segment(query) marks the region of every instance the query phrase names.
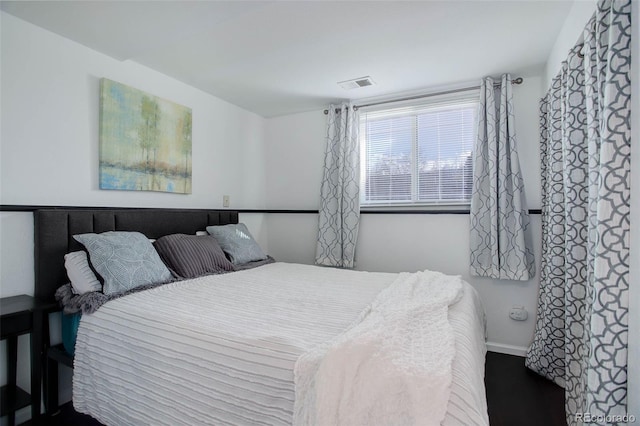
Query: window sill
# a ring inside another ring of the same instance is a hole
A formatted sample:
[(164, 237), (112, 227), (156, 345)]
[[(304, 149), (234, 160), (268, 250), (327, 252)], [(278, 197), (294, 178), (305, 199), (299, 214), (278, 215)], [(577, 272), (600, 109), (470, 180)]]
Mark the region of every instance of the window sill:
[(456, 204), (420, 205), (411, 204), (397, 205), (393, 205), (384, 204), (380, 205), (362, 205), (360, 208), (360, 214), (469, 214), (470, 208), (470, 204)]

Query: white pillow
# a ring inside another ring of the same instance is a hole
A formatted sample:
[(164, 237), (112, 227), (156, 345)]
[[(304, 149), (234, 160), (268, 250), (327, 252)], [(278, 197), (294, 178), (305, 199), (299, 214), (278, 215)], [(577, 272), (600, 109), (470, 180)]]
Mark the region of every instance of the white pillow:
[(80, 295), (89, 292), (98, 291), (102, 291), (102, 285), (94, 273), (90, 268), (86, 252), (82, 251), (70, 252), (64, 256), (65, 262), (65, 267), (73, 289), (75, 293)]
[(207, 231), (196, 231), (196, 236), (205, 236), (209, 235)]

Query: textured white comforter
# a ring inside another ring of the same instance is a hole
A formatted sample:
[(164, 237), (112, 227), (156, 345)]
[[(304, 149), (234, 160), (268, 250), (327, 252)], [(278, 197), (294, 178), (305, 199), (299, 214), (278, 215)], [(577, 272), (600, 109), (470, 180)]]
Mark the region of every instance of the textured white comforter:
[(459, 301), (463, 293), (463, 286), (460, 278), (429, 271), (411, 274), (402, 272), (390, 286), (383, 290), (363, 313), (357, 322), (334, 340), (302, 355), (295, 365), (296, 396), (294, 415), (294, 425), (337, 425), (364, 426), (402, 424), (439, 426), (446, 415), (452, 379), (452, 365), (455, 354), (455, 336), (448, 319), (449, 306)]
[[(361, 313), (399, 275), (393, 274), (346, 271), (302, 265), (276, 263), (251, 270), (175, 283), (108, 302), (93, 315), (84, 315), (78, 331), (73, 382), (73, 398), (75, 410), (89, 414), (108, 425), (197, 425), (212, 424), (256, 425), (292, 424), (295, 394), (293, 369), (300, 356), (333, 339), (358, 319)], [(454, 330), (456, 350), (452, 368), (453, 377), (445, 424), (488, 424), (483, 382), (484, 362), (484, 323), (475, 292), (465, 283), (463, 298), (449, 309), (449, 321)]]

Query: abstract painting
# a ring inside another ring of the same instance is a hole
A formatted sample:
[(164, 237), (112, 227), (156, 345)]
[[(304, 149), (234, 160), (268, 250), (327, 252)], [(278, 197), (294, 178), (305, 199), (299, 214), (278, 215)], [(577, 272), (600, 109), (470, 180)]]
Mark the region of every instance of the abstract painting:
[(192, 172), (191, 167), (192, 145), (192, 112), (190, 108), (165, 100), (120, 83), (103, 78), (101, 82), (100, 109), (100, 155), (99, 159), (100, 189), (154, 191), (189, 194), (192, 192)]

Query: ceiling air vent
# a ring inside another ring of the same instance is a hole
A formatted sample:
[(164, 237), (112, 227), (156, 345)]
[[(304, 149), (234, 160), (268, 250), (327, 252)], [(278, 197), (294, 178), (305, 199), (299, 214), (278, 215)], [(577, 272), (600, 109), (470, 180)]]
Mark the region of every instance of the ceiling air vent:
[(362, 77), (350, 80), (339, 82), (337, 83), (344, 89), (349, 90), (374, 85), (374, 81), (368, 76), (364, 76), (366, 77)]

